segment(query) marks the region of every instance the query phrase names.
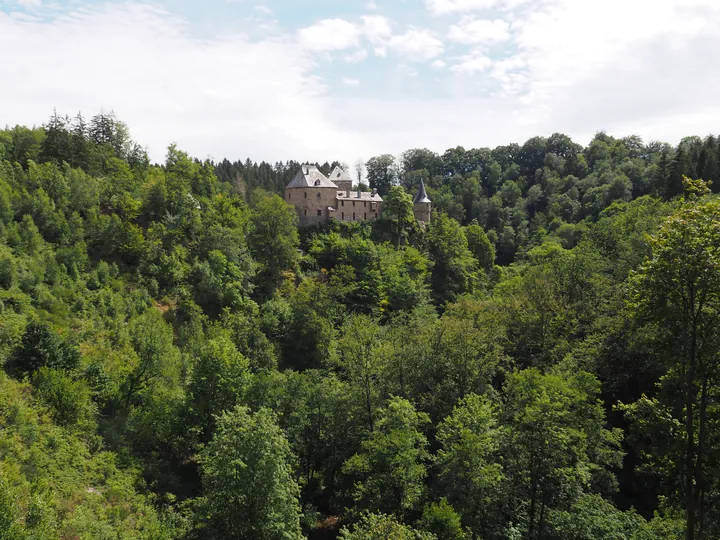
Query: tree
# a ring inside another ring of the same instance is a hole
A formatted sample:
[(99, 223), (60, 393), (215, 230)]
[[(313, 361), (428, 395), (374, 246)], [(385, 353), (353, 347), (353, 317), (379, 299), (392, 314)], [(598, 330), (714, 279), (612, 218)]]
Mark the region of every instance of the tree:
[(268, 282), (277, 285), (282, 279), (284, 271), (293, 270), (298, 260), (299, 238), (297, 228), (297, 215), (294, 208), (277, 195), (255, 193), (252, 198), (256, 201), (255, 207), (251, 215), (248, 243), (255, 259), (261, 264), (260, 277), (260, 283)]
[(32, 321), (27, 326), (20, 343), (13, 353), (10, 363), (10, 368), (24, 374), (30, 374), (43, 367), (68, 370), (75, 368), (79, 362), (80, 356), (78, 349), (72, 344), (61, 338), (46, 324), (36, 321)]
[(383, 155), (371, 158), (366, 163), (367, 176), (370, 187), (378, 190), (378, 193), (383, 197), (389, 193), (391, 187), (397, 183), (398, 175), (398, 167), (394, 157), (390, 154), (383, 154)]
[(495, 261), (495, 248), (490, 241), (482, 227), (480, 227), (476, 221), (465, 228), (465, 235), (467, 239), (469, 249), (477, 261), (480, 268), (484, 270), (486, 274), (492, 271)]
[(521, 525), (528, 540), (546, 538), (549, 511), (568, 508), (584, 493), (598, 486), (614, 487), (614, 479), (609, 475), (607, 467), (620, 465), (622, 454), (620, 450), (621, 431), (606, 430), (602, 404), (596, 399), (600, 384), (590, 375), (582, 372), (571, 377), (565, 375), (541, 375), (537, 370), (532, 369), (513, 374), (509, 379), (505, 391), (505, 407), (501, 414), (501, 421), (506, 425), (500, 453), (505, 456), (505, 474), (509, 484), (507, 491), (509, 498), (507, 511), (513, 521)]
[(718, 403), (713, 388), (717, 381), (720, 311), (720, 204), (716, 201), (705, 203), (693, 200), (668, 219), (651, 242), (652, 256), (643, 264), (633, 280), (634, 307), (640, 319), (652, 323), (659, 333), (658, 349), (666, 360), (669, 371), (662, 381), (662, 387), (674, 390), (660, 395), (667, 401), (668, 412), (683, 425), (684, 446), (677, 474), (685, 483), (679, 489), (686, 513), (686, 539), (704, 538), (707, 533), (705, 526), (706, 498), (711, 487), (708, 483), (712, 477), (708, 456), (710, 452), (709, 416)]
[(418, 524), (421, 529), (434, 534), (438, 540), (463, 540), (468, 537), (463, 529), (460, 518), (451, 505), (443, 498), (439, 502), (426, 505), (421, 519)]
[(412, 197), (400, 186), (393, 186), (385, 197), (383, 203), (383, 208), (382, 219), (389, 222), (392, 233), (393, 242), (397, 247), (402, 243), (406, 243), (410, 233), (414, 228), (415, 222)]
[(201, 473), (205, 499), (204, 510), (207, 516), (207, 523), (212, 536), (240, 540), (251, 538), (261, 540), (298, 540), (302, 538), (300, 527), (299, 487), (293, 477), (292, 456), (289, 444), (271, 411), (263, 408), (252, 414), (247, 407), (237, 406), (232, 410), (224, 413), (217, 419), (217, 433), (201, 454)]
[(427, 440), (420, 430), (430, 419), (425, 413), (418, 413), (410, 402), (401, 398), (393, 397), (381, 412), (375, 428), (362, 443), (362, 450), (347, 461), (343, 472), (356, 478), (353, 496), (359, 507), (372, 511), (388, 510), (403, 515), (416, 507), (422, 499), (427, 472), (425, 464), (429, 457), (426, 449)]
[(137, 359), (126, 380), (124, 389), (126, 407), (133, 403), (139, 394), (153, 386), (157, 389), (156, 384), (162, 386), (174, 386), (178, 383), (180, 375), (180, 360), (178, 352), (173, 343), (173, 330), (163, 319), (162, 315), (158, 310), (151, 308), (142, 315), (132, 320), (130, 324), (130, 337)]
[(220, 336), (211, 340), (201, 349), (193, 366), (191, 379), (188, 385), (189, 413), (195, 426), (202, 431), (201, 442), (207, 442), (214, 431), (215, 418), (224, 411), (231, 409), (242, 400), (250, 379), (249, 362), (235, 347), (228, 337)]
[(460, 401), (451, 415), (438, 425), (437, 439), (441, 446), (436, 458), (443, 490), (464, 520), (477, 536), (484, 538), (490, 536), (493, 524), (498, 522), (498, 508), (495, 503), (499, 497), (498, 489), (503, 478), (502, 466), (497, 462), (497, 454), (501, 442), (496, 410), (489, 400), (474, 394), (470, 394)]
[(477, 286), (477, 263), (468, 248), (468, 241), (459, 224), (445, 214), (437, 214), (432, 221), (428, 230), (428, 246), (431, 260), (434, 263), (431, 276), (431, 284), (434, 297), (439, 304), (454, 300), (461, 294), (472, 292)]
[(399, 522), (392, 516), (384, 514), (371, 514), (366, 515), (350, 529), (344, 526), (340, 533), (339, 539), (344, 540), (437, 540), (433, 534), (417, 531), (406, 525)]

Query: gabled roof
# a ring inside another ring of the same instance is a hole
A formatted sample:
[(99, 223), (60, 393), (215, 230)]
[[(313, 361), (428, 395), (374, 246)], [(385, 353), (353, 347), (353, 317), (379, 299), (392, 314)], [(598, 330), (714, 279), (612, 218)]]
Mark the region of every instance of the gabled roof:
[(337, 189), (337, 186), (318, 170), (316, 166), (306, 164), (301, 166), (301, 168), (293, 179), (286, 187), (286, 189), (291, 188), (324, 187)]
[(423, 180), (421, 178), (419, 189), (414, 199), (414, 203), (429, 203), (432, 201), (428, 197), (425, 188)]
[(338, 166), (336, 166), (329, 176), (329, 178), (332, 182), (343, 181), (348, 181), (352, 182), (352, 178), (347, 171)]
[(379, 202), (383, 202), (383, 199), (377, 193), (367, 192), (350, 191), (350, 192), (339, 191), (336, 197), (337, 200), (356, 201), (364, 201)]

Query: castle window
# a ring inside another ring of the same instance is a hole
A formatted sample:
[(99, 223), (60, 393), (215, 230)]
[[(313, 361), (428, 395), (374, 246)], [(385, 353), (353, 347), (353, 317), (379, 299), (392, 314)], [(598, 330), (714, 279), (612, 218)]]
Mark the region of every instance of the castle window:
[(321, 193), (317, 193), (317, 199), (320, 200), (321, 198)]
[(341, 215), (341, 220), (344, 220), (344, 212), (342, 212)]
[(357, 214), (353, 213), (353, 222), (356, 218), (356, 215)]
[(353, 208), (355, 205), (355, 201), (353, 201)]
[(317, 216), (322, 216), (322, 210), (318, 209), (317, 212)]
[(304, 210), (304, 215), (307, 216), (307, 209)]
[(304, 192), (304, 197), (306, 200), (307, 196), (307, 192)]
[(367, 220), (367, 213), (364, 213), (364, 219)]
[(341, 201), (341, 206), (344, 206), (344, 200)]
[(377, 219), (378, 215), (377, 210), (375, 213), (375, 219)]
[(367, 205), (367, 201), (364, 201), (364, 207), (368, 206)]

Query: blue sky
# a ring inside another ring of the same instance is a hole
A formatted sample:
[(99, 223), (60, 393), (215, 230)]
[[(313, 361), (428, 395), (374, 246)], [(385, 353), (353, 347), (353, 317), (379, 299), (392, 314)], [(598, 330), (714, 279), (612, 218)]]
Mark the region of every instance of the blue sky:
[(343, 160), (348, 163), (386, 152), (397, 154), (408, 148), (427, 147), (440, 152), (453, 146), (478, 147), (521, 142), (532, 136), (563, 132), (585, 144), (596, 131), (676, 142), (684, 135), (713, 133), (720, 124), (720, 110), (715, 89), (720, 81), (720, 65), (715, 59), (720, 51), (720, 4), (715, 0), (211, 0), (84, 1), (0, 0), (0, 48), (3, 52), (3, 80), (0, 86), (0, 124), (40, 124), (55, 106), (60, 113), (92, 115), (102, 108), (113, 108), (158, 161), (172, 141), (197, 157), (269, 160)]

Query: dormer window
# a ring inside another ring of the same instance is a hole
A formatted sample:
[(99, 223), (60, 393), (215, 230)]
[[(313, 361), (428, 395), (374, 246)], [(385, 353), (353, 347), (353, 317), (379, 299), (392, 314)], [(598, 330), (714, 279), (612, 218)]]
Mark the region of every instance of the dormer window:
[(321, 198), (321, 193), (318, 192), (317, 195), (317, 199), (320, 200)]
[(319, 179), (316, 179), (314, 183), (315, 186), (320, 186), (321, 183)]

